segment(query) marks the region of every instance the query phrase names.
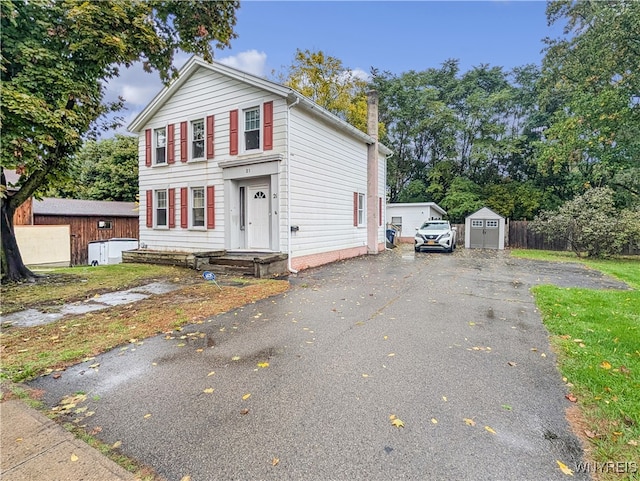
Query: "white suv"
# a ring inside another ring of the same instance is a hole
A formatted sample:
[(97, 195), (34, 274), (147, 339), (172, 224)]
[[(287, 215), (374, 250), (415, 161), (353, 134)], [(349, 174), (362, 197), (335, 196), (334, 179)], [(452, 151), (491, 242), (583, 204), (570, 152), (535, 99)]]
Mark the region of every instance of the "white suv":
[(455, 248), (457, 232), (455, 227), (453, 229), (448, 221), (438, 220), (425, 221), (422, 226), (417, 229), (414, 240), (414, 248), (416, 252), (430, 249), (443, 250), (446, 252), (452, 252)]

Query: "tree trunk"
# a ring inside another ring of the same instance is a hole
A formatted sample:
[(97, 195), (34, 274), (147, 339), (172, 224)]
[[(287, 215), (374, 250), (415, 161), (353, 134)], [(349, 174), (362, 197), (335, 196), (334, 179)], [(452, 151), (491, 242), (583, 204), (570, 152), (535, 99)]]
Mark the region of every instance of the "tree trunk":
[(27, 268), (24, 264), (18, 247), (13, 224), (13, 218), (16, 208), (12, 208), (8, 199), (2, 198), (0, 202), (1, 206), (1, 279), (2, 283), (32, 280), (37, 276)]

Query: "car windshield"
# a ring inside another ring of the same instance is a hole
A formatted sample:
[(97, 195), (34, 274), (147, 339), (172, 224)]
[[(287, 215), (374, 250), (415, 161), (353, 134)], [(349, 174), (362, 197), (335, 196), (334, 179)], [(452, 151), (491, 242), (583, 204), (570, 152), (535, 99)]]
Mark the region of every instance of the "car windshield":
[(421, 230), (441, 230), (449, 228), (447, 223), (436, 223), (430, 222), (432, 223), (424, 223), (421, 228)]

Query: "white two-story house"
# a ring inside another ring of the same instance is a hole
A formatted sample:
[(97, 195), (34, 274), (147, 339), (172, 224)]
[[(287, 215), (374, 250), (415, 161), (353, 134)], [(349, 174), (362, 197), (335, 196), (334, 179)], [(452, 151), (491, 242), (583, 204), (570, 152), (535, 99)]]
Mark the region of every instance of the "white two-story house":
[[(268, 252), (288, 254), (290, 270), (297, 270), (381, 250), (385, 244), (385, 194), (386, 156), (392, 152), (377, 142), (377, 128), (365, 134), (327, 111), (292, 89), (219, 63), (210, 63), (193, 56), (181, 70), (178, 79), (160, 92), (128, 127), (139, 136), (140, 243), (150, 250), (196, 252), (224, 249), (229, 252)], [(370, 97), (370, 125), (377, 127), (377, 97)]]

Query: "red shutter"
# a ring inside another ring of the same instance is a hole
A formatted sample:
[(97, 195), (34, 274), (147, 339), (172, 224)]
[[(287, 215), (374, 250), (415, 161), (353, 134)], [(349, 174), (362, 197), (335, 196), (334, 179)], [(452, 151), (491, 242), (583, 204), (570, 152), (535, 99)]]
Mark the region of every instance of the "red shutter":
[(211, 115), (206, 117), (206, 155), (207, 159), (214, 159), (214, 117), (215, 116)]
[(188, 134), (187, 122), (185, 121), (180, 123), (180, 148), (181, 162), (187, 162), (188, 158), (188, 142), (187, 138)]
[(382, 226), (383, 222), (382, 221), (382, 199), (383, 198), (379, 197), (379, 226)]
[(169, 213), (168, 222), (169, 228), (175, 228), (175, 189), (171, 187), (168, 191), (168, 205)]
[(149, 229), (153, 227), (153, 190), (146, 190), (146, 225)]
[(354, 192), (353, 195), (353, 223), (354, 227), (358, 227), (358, 192)]
[(234, 110), (230, 112), (230, 155), (238, 155), (238, 110)]
[(169, 124), (167, 128), (167, 164), (175, 164), (175, 124)]
[(207, 229), (215, 229), (215, 193), (214, 186), (207, 186), (206, 199), (206, 205)]
[(151, 166), (152, 162), (152, 133), (151, 129), (147, 129), (145, 132), (145, 164), (147, 167)]
[(180, 204), (181, 226), (183, 228), (188, 228), (188, 192), (187, 188), (181, 188), (180, 193)]
[(263, 131), (264, 135), (263, 146), (263, 150), (273, 150), (273, 102), (266, 102), (263, 107), (264, 113), (264, 124)]

